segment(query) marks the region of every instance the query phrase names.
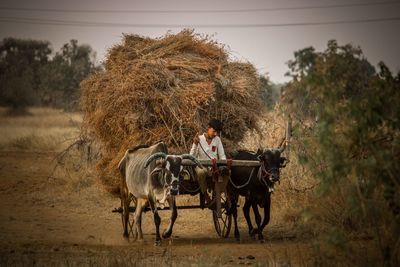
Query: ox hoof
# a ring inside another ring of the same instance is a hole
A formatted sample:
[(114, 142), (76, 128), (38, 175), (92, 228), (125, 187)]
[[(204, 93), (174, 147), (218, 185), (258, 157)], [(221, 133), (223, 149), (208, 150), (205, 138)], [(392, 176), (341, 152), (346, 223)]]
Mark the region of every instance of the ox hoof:
[(161, 246), (161, 240), (156, 240), (154, 244), (154, 246)]
[(162, 235), (162, 236), (164, 239), (169, 238), (171, 237), (172, 233), (171, 231), (167, 232), (168, 231), (164, 231)]
[(239, 231), (235, 231), (234, 236), (236, 241), (240, 241), (240, 236)]
[(254, 228), (250, 231), (250, 235), (253, 236), (257, 235), (258, 233), (258, 228)]
[(255, 240), (256, 238), (256, 234), (258, 233), (256, 233), (252, 230), (248, 232), (250, 233), (249, 234), (250, 238)]
[(129, 237), (129, 234), (127, 233), (123, 233), (123, 237), (126, 239), (130, 238)]

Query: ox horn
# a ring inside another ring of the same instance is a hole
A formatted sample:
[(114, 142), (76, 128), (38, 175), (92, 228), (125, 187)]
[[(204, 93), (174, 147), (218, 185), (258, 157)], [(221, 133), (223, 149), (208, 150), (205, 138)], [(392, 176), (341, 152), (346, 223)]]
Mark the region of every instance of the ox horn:
[(281, 153), (285, 150), (288, 145), (288, 143), (290, 139), (291, 133), (291, 129), (292, 125), (291, 124), (292, 122), (290, 116), (288, 119), (286, 130), (285, 137), (279, 149), (280, 153)]
[(167, 156), (168, 155), (163, 152), (157, 152), (153, 154), (152, 154), (147, 160), (145, 164), (144, 168), (147, 168), (150, 163), (154, 160), (158, 158), (163, 158), (164, 160)]
[(181, 155), (182, 159), (188, 159), (195, 163), (198, 167), (203, 168), (203, 166), (199, 160), (195, 157), (193, 155), (187, 154), (183, 154)]

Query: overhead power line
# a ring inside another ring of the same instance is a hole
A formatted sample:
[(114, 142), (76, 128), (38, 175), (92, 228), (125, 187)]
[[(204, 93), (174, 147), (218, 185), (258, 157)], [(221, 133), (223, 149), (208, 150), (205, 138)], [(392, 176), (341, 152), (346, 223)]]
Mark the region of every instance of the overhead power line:
[(295, 6), (289, 7), (256, 8), (236, 9), (202, 9), (204, 10), (190, 9), (166, 10), (162, 9), (158, 10), (143, 9), (139, 10), (125, 9), (121, 10), (99, 9), (69, 9), (47, 8), (38, 8), (18, 7), (14, 7), (0, 6), (0, 10), (17, 11), (44, 12), (67, 13), (236, 13), (259, 12), (287, 11), (290, 10), (301, 10), (324, 9), (354, 7), (375, 6), (379, 6), (400, 4), (400, 1), (391, 1), (376, 1), (357, 3), (338, 4), (318, 5)]
[(123, 27), (146, 28), (259, 28), (282, 27), (314, 26), (323, 25), (355, 24), (366, 23), (400, 21), (400, 16), (396, 17), (387, 17), (364, 19), (345, 20), (329, 21), (308, 22), (286, 23), (270, 23), (248, 24), (157, 24), (135, 23), (123, 23), (101, 22), (80, 21), (60, 20), (47, 19), (29, 18), (7, 17), (0, 17), (0, 22), (17, 23), (27, 24), (50, 25), (73, 26), (98, 27)]

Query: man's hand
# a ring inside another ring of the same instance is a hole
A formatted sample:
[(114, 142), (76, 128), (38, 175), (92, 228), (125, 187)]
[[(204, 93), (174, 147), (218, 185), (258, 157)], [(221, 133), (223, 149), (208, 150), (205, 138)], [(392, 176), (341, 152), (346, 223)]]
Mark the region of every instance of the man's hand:
[(198, 145), (200, 141), (199, 137), (199, 133), (198, 131), (193, 139), (193, 143), (197, 145), (197, 143)]

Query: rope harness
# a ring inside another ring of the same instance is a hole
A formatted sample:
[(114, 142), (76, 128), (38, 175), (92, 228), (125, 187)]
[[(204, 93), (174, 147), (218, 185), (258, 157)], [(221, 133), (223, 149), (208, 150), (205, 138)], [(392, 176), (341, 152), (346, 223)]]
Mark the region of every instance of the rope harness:
[[(241, 185), (236, 185), (231, 178), (232, 159), (228, 159), (227, 162), (227, 166), (229, 173), (229, 180), (232, 185), (237, 189), (240, 189), (246, 187), (250, 182), (256, 168), (253, 168), (249, 176), (249, 177), (245, 183)], [(216, 181), (218, 179), (219, 175), (219, 170), (217, 164), (217, 160), (213, 158), (211, 158), (202, 146), (200, 142), (199, 143), (200, 147), (202, 150), (212, 162), (212, 176), (214, 181)]]
[(199, 186), (194, 190), (189, 189), (184, 186), (183, 183), (180, 183), (180, 187), (181, 185), (183, 189), (187, 192), (192, 193), (196, 193), (200, 190), (200, 186)]
[[(180, 185), (186, 192), (193, 193), (197, 193), (200, 189), (200, 184), (195, 190), (189, 189), (185, 187), (183, 182), (181, 182)], [(190, 176), (193, 177), (194, 175), (192, 171), (192, 169), (189, 170), (191, 171), (185, 170), (183, 171), (185, 171), (189, 174), (189, 178)]]
[(270, 168), (267, 170), (265, 166), (265, 164), (261, 164), (261, 166), (260, 170), (258, 174), (258, 177), (261, 183), (262, 183), (268, 188), (269, 192), (273, 192), (274, 191), (273, 184), (273, 182), (272, 185), (270, 185), (267, 183), (265, 178), (269, 177), (271, 176), (273, 171), (279, 170), (279, 168)]
[[(270, 193), (274, 191), (273, 186), (267, 184), (265, 177), (266, 178), (272, 175), (272, 171), (277, 169), (279, 168), (271, 168), (267, 170), (263, 161), (260, 161), (261, 165), (258, 170), (257, 176), (261, 183), (265, 185), (268, 189)], [(220, 171), (217, 164), (217, 159), (213, 158), (211, 158), (202, 146), (200, 142), (199, 143), (200, 147), (204, 153), (212, 162), (212, 166), (211, 170), (214, 183), (215, 182), (222, 182), (222, 178), (220, 175)], [(256, 169), (256, 167), (252, 168), (252, 170), (247, 180), (244, 184), (240, 185), (235, 184), (232, 179), (231, 177), (232, 159), (227, 159), (227, 166), (229, 174), (229, 176), (228, 174), (229, 180), (233, 187), (237, 189), (241, 189), (245, 187), (250, 183), (251, 179), (253, 176)]]
[[(274, 192), (273, 185), (272, 186), (267, 183), (265, 178), (270, 177), (268, 176), (272, 175), (272, 171), (279, 169), (277, 168), (271, 168), (267, 170), (263, 161), (260, 161), (260, 166), (258, 169), (257, 176), (261, 183), (265, 185), (268, 188), (269, 192)], [(231, 178), (231, 176), (229, 176), (229, 179), (232, 185), (237, 189), (241, 189), (245, 187), (250, 183), (251, 179), (253, 176), (256, 169), (256, 167), (254, 167), (251, 172), (247, 180), (244, 184), (240, 185), (235, 184)]]
[(248, 185), (249, 184), (252, 177), (256, 168), (252, 168), (252, 170), (247, 181), (244, 184), (240, 185), (236, 185), (231, 178), (231, 175), (229, 175), (229, 180), (233, 186), (237, 189), (240, 189)]

